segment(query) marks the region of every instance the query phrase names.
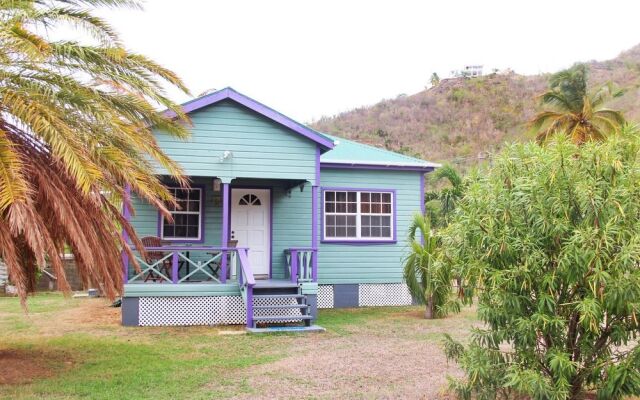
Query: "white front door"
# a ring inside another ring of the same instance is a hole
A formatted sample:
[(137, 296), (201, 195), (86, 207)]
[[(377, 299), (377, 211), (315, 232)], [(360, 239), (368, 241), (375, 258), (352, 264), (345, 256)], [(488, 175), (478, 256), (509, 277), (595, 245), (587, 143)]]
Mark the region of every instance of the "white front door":
[(248, 189), (232, 188), (231, 203), (231, 230), (230, 239), (238, 241), (237, 247), (245, 247), (249, 248), (249, 261), (254, 275), (269, 275), (270, 265), (270, 191), (267, 189)]

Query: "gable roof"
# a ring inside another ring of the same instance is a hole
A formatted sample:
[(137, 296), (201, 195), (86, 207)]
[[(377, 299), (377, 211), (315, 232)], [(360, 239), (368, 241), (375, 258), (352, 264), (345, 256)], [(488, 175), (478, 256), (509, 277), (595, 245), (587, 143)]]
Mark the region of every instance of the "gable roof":
[[(190, 113), (224, 100), (230, 99), (275, 122), (288, 128), (294, 132), (301, 135), (323, 147), (325, 149), (334, 149), (334, 144), (332, 139), (304, 125), (299, 123), (261, 103), (229, 87), (208, 94), (182, 104), (182, 107), (185, 113)], [(175, 113), (167, 109), (164, 114), (170, 117), (175, 117)]]
[(399, 169), (423, 171), (430, 171), (442, 165), (434, 163), (360, 143), (337, 137), (325, 134), (328, 137), (334, 141), (335, 147), (330, 151), (321, 155), (321, 162), (322, 166), (329, 167), (333, 166), (337, 167), (370, 168), (380, 168)]

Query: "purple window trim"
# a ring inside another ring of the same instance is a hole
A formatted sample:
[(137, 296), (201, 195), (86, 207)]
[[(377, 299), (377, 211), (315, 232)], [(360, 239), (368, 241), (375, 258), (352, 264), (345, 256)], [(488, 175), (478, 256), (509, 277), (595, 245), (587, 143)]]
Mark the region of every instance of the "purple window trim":
[[(269, 186), (243, 185), (231, 185), (230, 189), (248, 189), (265, 190), (269, 190), (270, 207), (269, 208), (269, 239), (270, 243), (269, 254), (269, 278), (271, 278), (273, 270), (273, 237), (273, 187)], [(229, 206), (229, 214), (228, 233), (231, 229), (231, 209), (233, 205)], [(231, 201), (231, 192), (229, 196), (229, 201)]]
[(365, 162), (355, 162), (351, 164), (337, 163), (332, 163), (330, 161), (326, 162), (321, 162), (321, 168), (346, 169), (376, 170), (389, 170), (406, 171), (429, 172), (433, 171), (436, 167), (424, 166), (425, 167), (416, 166), (385, 165), (369, 164)]
[[(348, 187), (321, 187), (321, 202), (320, 206), (322, 207), (321, 230), (321, 243), (326, 244), (340, 244), (363, 245), (392, 244), (397, 243), (397, 197), (395, 189), (386, 189), (362, 187), (358, 188)], [(393, 213), (392, 215), (393, 233), (392, 238), (386, 239), (346, 239), (342, 238), (338, 239), (329, 239), (325, 238), (324, 226), (325, 220), (325, 207), (324, 203), (325, 195), (325, 191), (346, 191), (369, 192), (383, 192), (392, 194)]]
[[(191, 185), (191, 189), (199, 189), (201, 194), (200, 199), (200, 239), (173, 239), (169, 238), (165, 239), (163, 236), (163, 219), (162, 214), (158, 210), (157, 229), (157, 236), (163, 240), (173, 243), (196, 243), (200, 244), (205, 242), (205, 215), (206, 211), (205, 196), (205, 185)], [(173, 189), (175, 187), (169, 187), (169, 189)]]
[[(242, 94), (231, 88), (228, 87), (215, 92), (187, 102), (182, 104), (183, 112), (189, 113), (205, 107), (219, 102), (226, 99), (230, 99), (282, 125), (303, 136), (328, 149), (332, 149), (334, 145), (333, 141), (310, 128), (282, 114), (259, 102), (247, 96)], [(163, 112), (165, 116), (172, 118), (177, 115), (172, 111), (167, 110)]]

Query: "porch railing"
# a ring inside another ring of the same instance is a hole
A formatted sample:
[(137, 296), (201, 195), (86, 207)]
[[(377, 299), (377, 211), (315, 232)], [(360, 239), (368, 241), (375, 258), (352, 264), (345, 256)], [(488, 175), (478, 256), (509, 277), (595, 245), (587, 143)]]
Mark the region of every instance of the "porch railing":
[(255, 280), (248, 258), (248, 250), (244, 248), (237, 248), (237, 258), (238, 262), (236, 263), (238, 282), (242, 296), (246, 306), (247, 327), (253, 327), (253, 288), (255, 285)]
[[(144, 259), (139, 253), (135, 257), (142, 270), (127, 279), (127, 283), (145, 281), (151, 274), (162, 282), (177, 284), (184, 283), (197, 274), (200, 274), (217, 283), (226, 283), (229, 265), (235, 266), (239, 248), (204, 246), (163, 246), (159, 247), (145, 247), (147, 254), (160, 253), (159, 257)], [(191, 257), (187, 257), (186, 252), (203, 252), (208, 255), (196, 261)], [(181, 264), (188, 267), (189, 272), (180, 277), (179, 272)], [(227, 258), (231, 259), (229, 263), (223, 262)], [(125, 264), (125, 268), (130, 268)]]
[(286, 265), (289, 273), (290, 280), (295, 283), (300, 282), (317, 282), (317, 249), (313, 248), (290, 248), (285, 250)]

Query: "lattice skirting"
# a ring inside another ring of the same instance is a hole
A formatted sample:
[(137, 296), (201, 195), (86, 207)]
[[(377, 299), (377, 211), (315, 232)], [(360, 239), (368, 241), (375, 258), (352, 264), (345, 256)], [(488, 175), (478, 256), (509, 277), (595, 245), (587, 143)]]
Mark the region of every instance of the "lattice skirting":
[(200, 325), (246, 324), (246, 309), (241, 296), (208, 296), (206, 297), (140, 297), (139, 302), (139, 325), (144, 326), (177, 326)]
[[(389, 283), (387, 284), (368, 284), (348, 285), (351, 286), (357, 286), (357, 299), (356, 294), (348, 300), (343, 299), (338, 307), (379, 306), (398, 306), (413, 305), (413, 299), (405, 283)], [(345, 296), (337, 293), (344, 293), (344, 291), (339, 285), (318, 285), (317, 302), (318, 309), (334, 308), (336, 305), (336, 296)]]
[(317, 306), (319, 309), (326, 308), (334, 308), (334, 292), (333, 285), (319, 285), (317, 295)]
[(395, 306), (412, 305), (412, 297), (406, 284), (402, 283), (395, 283), (391, 284), (359, 284), (359, 306)]
[[(178, 326), (201, 325), (223, 325), (246, 324), (246, 309), (241, 296), (204, 296), (202, 297), (140, 297), (139, 302), (139, 325), (144, 326)], [(254, 309), (254, 316), (288, 315), (297, 316), (301, 315), (300, 309), (276, 310), (269, 309), (265, 310)], [(254, 306), (293, 305), (297, 303), (295, 299), (255, 299)]]

